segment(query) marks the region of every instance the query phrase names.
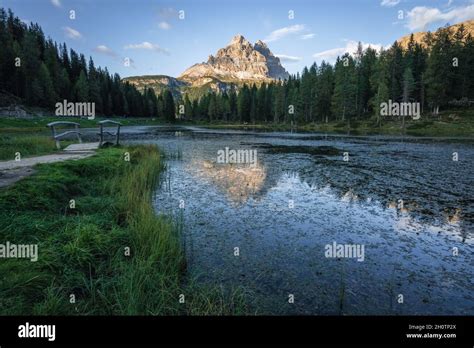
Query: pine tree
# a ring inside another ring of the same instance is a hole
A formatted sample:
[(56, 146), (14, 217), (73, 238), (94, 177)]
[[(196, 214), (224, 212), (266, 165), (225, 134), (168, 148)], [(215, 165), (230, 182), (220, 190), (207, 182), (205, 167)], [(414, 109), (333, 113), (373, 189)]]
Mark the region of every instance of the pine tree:
[(403, 51), (400, 45), (396, 41), (388, 51), (387, 63), (389, 67), (389, 82), (390, 98), (394, 101), (400, 101), (402, 97), (402, 92), (403, 88), (402, 84), (403, 80), (404, 66)]
[(35, 104), (42, 99), (42, 95), (38, 95), (38, 93), (41, 94), (41, 87), (37, 79), (38, 72), (38, 68), (40, 65), (40, 53), (38, 45), (36, 38), (32, 32), (28, 31), (25, 35), (23, 39), (22, 46), (22, 68), (24, 72), (25, 78), (25, 94), (27, 102), (31, 105)]
[(255, 84), (254, 84), (251, 89), (250, 92), (250, 114), (249, 121), (253, 124), (255, 124), (257, 117), (257, 88)]
[(199, 104), (197, 99), (194, 99), (192, 103), (192, 118), (193, 120), (197, 120), (199, 116)]
[[(403, 75), (403, 102), (406, 103), (410, 102), (414, 89), (415, 85), (415, 81), (412, 72), (411, 68), (407, 67)], [(407, 115), (401, 115), (402, 123), (402, 127), (404, 130), (405, 124), (405, 116)]]
[(211, 122), (212, 122), (217, 119), (218, 116), (216, 95), (215, 93), (211, 93), (210, 96), (208, 108), (208, 121)]
[(371, 86), (370, 79), (374, 71), (377, 59), (377, 54), (375, 50), (369, 47), (362, 54), (360, 63), (359, 67), (358, 88), (358, 97), (357, 95), (358, 103), (358, 114), (359, 118), (363, 114), (371, 112), (370, 111), (371, 106), (369, 102), (373, 96), (373, 90)]
[(389, 76), (387, 58), (387, 52), (382, 50), (379, 54), (379, 57), (377, 61), (371, 76), (370, 79), (373, 97), (372, 97), (370, 102), (372, 106), (374, 115), (375, 115), (377, 124), (380, 128), (381, 124), (381, 113), (380, 115), (381, 104), (388, 102), (389, 98), (388, 77)]
[(284, 121), (285, 115), (285, 105), (285, 86), (281, 83), (279, 82), (275, 84), (274, 88), (274, 92), (273, 113), (273, 122), (276, 123), (280, 123), (278, 122)]
[(41, 90), (41, 95), (42, 99), (38, 100), (39, 105), (45, 107), (52, 108), (57, 101), (57, 97), (56, 93), (54, 89), (53, 83), (49, 73), (48, 69), (44, 63), (41, 63), (38, 74), (38, 83)]
[(194, 112), (193, 111), (193, 105), (190, 100), (188, 94), (186, 94), (184, 99), (185, 117), (186, 120), (192, 120)]
[(474, 99), (474, 39), (469, 33), (465, 40), (464, 48), (463, 61), (464, 70), (463, 77), (463, 89), (466, 91), (462, 93), (470, 100)]
[(317, 115), (320, 115), (322, 121), (327, 123), (331, 115), (331, 106), (332, 98), (334, 91), (334, 76), (333, 69), (331, 65), (323, 61), (319, 69), (319, 77), (318, 82), (316, 86), (316, 94), (317, 96), (315, 106)]
[(229, 94), (229, 101), (230, 115), (229, 117), (230, 121), (236, 121), (238, 116), (237, 103), (237, 95), (234, 86), (231, 86)]
[(412, 72), (411, 68), (407, 67), (403, 75), (403, 102), (410, 102), (411, 98), (412, 97), (415, 85), (415, 81)]
[(313, 89), (315, 86), (315, 81), (313, 81), (313, 77), (310, 73), (306, 66), (303, 70), (301, 77), (301, 87), (300, 92), (302, 104), (302, 111), (304, 118), (304, 122), (307, 123), (313, 119), (312, 110), (311, 105), (312, 107)]
[(263, 83), (258, 89), (256, 95), (256, 121), (260, 123), (260, 122), (264, 122), (266, 121), (265, 116), (265, 105), (267, 88), (265, 83)]
[(221, 111), (223, 118), (222, 118), (226, 123), (227, 121), (228, 123), (231, 112), (229, 97), (226, 91), (224, 91), (222, 95), (221, 102)]
[(79, 77), (74, 87), (74, 92), (75, 100), (78, 102), (89, 102), (89, 87), (86, 76), (84, 71), (80, 71)]
[(251, 100), (250, 91), (247, 85), (244, 85), (239, 92), (238, 96), (237, 97), (237, 102), (238, 118), (239, 122), (248, 123), (250, 120), (250, 116)]
[(426, 92), (429, 104), (432, 109), (433, 114), (438, 114), (440, 106), (445, 106), (448, 101), (449, 95), (448, 91), (450, 87), (450, 83), (452, 70), (452, 58), (450, 34), (448, 29), (444, 28), (437, 31), (434, 37), (431, 46), (431, 50), (427, 62), (427, 67), (425, 76)]
[(58, 82), (57, 91), (58, 89), (59, 97), (64, 100), (66, 100), (70, 99), (71, 87), (71, 85), (67, 71), (65, 68), (62, 68), (59, 75)]
[(273, 108), (274, 102), (273, 104), (274, 92), (274, 83), (270, 83), (267, 87), (266, 94), (265, 92), (264, 112), (264, 116), (263, 118), (265, 122), (271, 122), (271, 121), (273, 117)]
[(355, 63), (353, 59), (350, 55), (346, 54), (340, 59), (338, 58), (335, 65), (334, 82), (334, 93), (332, 99), (332, 112), (336, 117), (336, 119), (346, 120), (350, 123), (350, 119), (357, 113), (356, 104), (357, 85)]
[(166, 90), (164, 93), (163, 102), (163, 111), (165, 119), (168, 122), (173, 123), (176, 121), (175, 110), (175, 106), (173, 97), (170, 91)]

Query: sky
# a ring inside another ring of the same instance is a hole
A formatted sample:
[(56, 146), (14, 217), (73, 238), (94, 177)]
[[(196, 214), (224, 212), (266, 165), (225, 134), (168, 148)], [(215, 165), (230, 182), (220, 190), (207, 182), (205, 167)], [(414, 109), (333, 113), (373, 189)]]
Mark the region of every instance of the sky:
[(122, 77), (142, 75), (167, 75), (176, 77), (193, 64), (204, 62), (220, 48), (225, 47), (235, 35), (241, 34), (252, 43), (260, 39), (266, 42), (272, 52), (280, 57), (282, 64), (290, 73), (295, 74), (315, 62), (319, 63), (323, 60), (334, 62), (337, 56), (355, 50), (359, 41), (366, 47), (371, 46), (377, 49), (389, 46), (397, 39), (412, 32), (433, 30), (448, 23), (453, 24), (474, 18), (474, 0), (0, 0), (0, 7), (9, 8), (25, 23), (36, 22), (42, 27), (45, 35), (58, 42), (66, 42), (67, 46), (88, 57), (92, 56), (96, 66), (107, 67), (110, 73), (119, 73)]

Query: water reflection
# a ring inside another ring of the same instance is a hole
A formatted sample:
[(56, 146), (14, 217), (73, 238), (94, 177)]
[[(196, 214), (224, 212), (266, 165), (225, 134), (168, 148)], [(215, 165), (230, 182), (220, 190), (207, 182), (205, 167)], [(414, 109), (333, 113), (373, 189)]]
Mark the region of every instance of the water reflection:
[[(263, 139), (253, 135), (185, 135), (179, 138), (179, 145), (184, 149), (182, 159), (168, 161), (169, 183), (157, 191), (155, 205), (158, 212), (177, 213), (180, 199), (186, 200), (186, 209), (178, 211), (184, 217), (184, 232), (189, 271), (200, 275), (200, 281), (248, 287), (255, 295), (264, 313), (296, 314), (474, 314), (473, 273), (474, 265), (472, 255), (474, 251), (472, 188), (469, 179), (474, 161), (459, 165), (444, 161), (452, 146), (439, 145), (356, 142), (332, 143), (328, 140), (292, 140), (287, 137)], [(223, 164), (214, 162), (216, 150), (230, 146), (238, 148), (245, 144), (255, 143), (270, 142), (275, 146), (262, 146), (257, 167)], [(334, 242), (365, 245), (366, 255), (364, 262), (324, 258), (324, 246)], [(351, 153), (351, 162), (343, 162), (340, 156), (319, 151), (330, 145)], [(160, 137), (158, 145), (171, 147), (178, 142), (173, 133), (170, 138)], [(391, 295), (403, 293), (408, 305), (398, 306)], [(295, 293), (298, 300), (291, 306), (286, 304), (288, 293)], [(464, 158), (474, 158), (473, 147), (465, 147)], [(338, 295), (343, 287), (345, 295), (342, 312)], [(232, 254), (237, 245), (242, 253), (238, 258)], [(317, 155), (307, 148), (312, 146), (319, 148)], [(453, 258), (452, 249), (459, 248), (459, 255)]]
[(264, 187), (265, 181), (267, 176), (265, 166), (257, 162), (255, 165), (233, 164), (218, 164), (214, 162), (206, 160), (194, 160), (191, 164), (191, 171), (196, 174), (199, 178), (209, 181), (228, 197), (229, 200), (235, 204), (242, 204), (248, 201), (249, 197), (256, 197)]

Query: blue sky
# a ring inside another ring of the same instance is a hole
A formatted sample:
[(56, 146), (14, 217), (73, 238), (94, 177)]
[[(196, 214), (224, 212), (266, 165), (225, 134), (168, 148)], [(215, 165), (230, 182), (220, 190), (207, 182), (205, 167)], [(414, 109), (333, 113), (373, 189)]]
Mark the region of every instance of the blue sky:
[[(36, 22), (41, 25), (46, 35), (59, 42), (66, 42), (68, 47), (93, 58), (96, 64), (118, 73), (123, 77), (137, 75), (162, 74), (176, 77), (192, 64), (203, 62), (220, 48), (226, 46), (233, 36), (239, 33), (243, 35), (252, 43), (259, 39), (266, 41), (273, 53), (279, 55), (285, 68), (291, 73), (296, 73), (315, 61), (319, 62), (323, 59), (333, 61), (337, 55), (354, 49), (358, 41), (377, 48), (389, 45), (396, 39), (413, 31), (432, 30), (447, 23), (453, 24), (469, 19), (474, 19), (474, 0), (0, 0), (0, 6), (12, 9), (16, 15), (26, 22)], [(125, 66), (123, 58), (131, 58), (131, 66)], [(75, 11), (75, 19), (70, 18), (70, 10)], [(184, 13), (184, 20), (178, 17)]]

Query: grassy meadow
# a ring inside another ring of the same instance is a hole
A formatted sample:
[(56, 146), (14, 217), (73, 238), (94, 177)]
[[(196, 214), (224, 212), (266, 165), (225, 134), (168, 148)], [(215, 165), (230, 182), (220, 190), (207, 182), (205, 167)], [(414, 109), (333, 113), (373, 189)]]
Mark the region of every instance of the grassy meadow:
[[(0, 133), (0, 160), (14, 160), (17, 152), (21, 153), (21, 158), (48, 154), (57, 151), (54, 140), (49, 136), (14, 134), (4, 135)], [(63, 145), (68, 143), (66, 140)]]
[[(159, 184), (160, 173), (164, 168), (162, 156), (154, 145), (100, 149), (96, 155), (86, 159), (37, 166), (36, 174), (0, 191), (0, 240), (18, 244), (38, 244), (38, 262), (32, 262), (28, 259), (6, 259), (0, 262), (0, 315), (176, 315), (187, 314), (200, 315), (243, 314), (248, 313), (242, 290), (224, 291), (218, 287), (203, 287), (186, 275), (186, 266), (179, 229), (168, 217), (155, 215), (151, 202), (153, 189)], [(130, 155), (130, 161), (124, 160), (127, 151)], [(72, 199), (76, 201), (73, 209), (69, 203)], [(184, 294), (184, 304), (179, 298)]]
[(358, 135), (391, 135), (396, 136), (401, 135), (431, 137), (465, 137), (472, 138), (474, 134), (474, 112), (470, 110), (448, 110), (442, 112), (437, 116), (426, 115), (419, 120), (413, 120), (406, 118), (404, 127), (402, 127), (400, 120), (396, 118), (392, 119), (385, 119), (378, 125), (376, 118), (365, 120), (339, 121), (311, 123), (301, 125), (297, 124), (292, 127), (288, 124), (283, 123), (251, 124), (231, 124), (223, 122), (218, 122), (210, 123), (204, 122), (199, 125), (210, 128), (219, 129), (252, 129), (264, 131), (285, 131), (294, 130), (302, 132), (347, 133)]

